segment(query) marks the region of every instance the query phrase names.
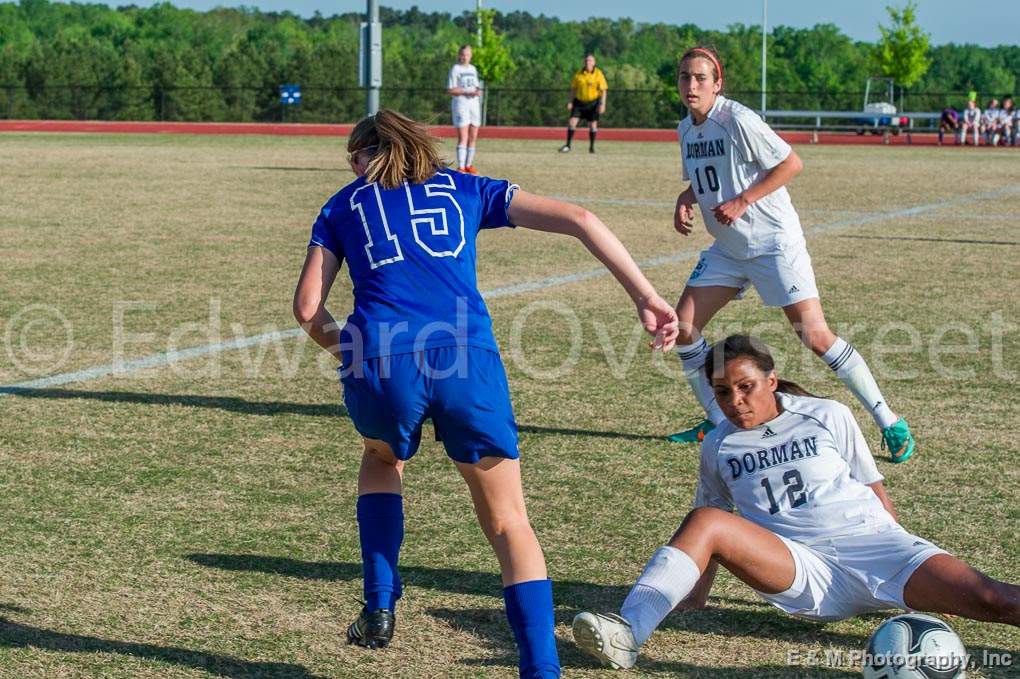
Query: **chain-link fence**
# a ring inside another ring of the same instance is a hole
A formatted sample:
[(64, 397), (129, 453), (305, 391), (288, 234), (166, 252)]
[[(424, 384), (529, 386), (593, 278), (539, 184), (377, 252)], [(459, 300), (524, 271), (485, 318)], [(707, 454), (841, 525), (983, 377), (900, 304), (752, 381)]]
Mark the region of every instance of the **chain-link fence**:
[[(66, 86), (0, 87), (0, 119), (51, 119), (232, 122), (354, 122), (364, 114), (365, 89), (302, 86), (302, 103), (296, 107), (281, 104), (277, 88), (153, 87)], [(500, 88), (490, 88), (483, 100), (486, 125), (561, 126), (568, 116), (569, 91), (556, 89)], [(602, 124), (609, 127), (632, 128), (672, 128), (687, 112), (673, 89), (611, 90)], [(450, 124), (450, 100), (444, 88), (382, 88), (381, 104), (432, 124)], [(858, 111), (863, 108), (863, 92), (768, 92), (766, 103), (769, 110)], [(935, 112), (948, 106), (963, 107), (967, 98), (965, 93), (907, 93), (896, 104), (904, 112)], [(761, 106), (761, 93), (756, 91), (738, 91), (726, 94), (756, 110)]]

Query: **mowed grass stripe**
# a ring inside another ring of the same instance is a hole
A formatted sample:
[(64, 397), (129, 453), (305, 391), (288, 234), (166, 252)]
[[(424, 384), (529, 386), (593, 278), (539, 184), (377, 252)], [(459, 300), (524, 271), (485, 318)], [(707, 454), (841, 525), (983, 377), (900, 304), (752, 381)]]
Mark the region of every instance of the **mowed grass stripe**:
[[(138, 371), (171, 364), (216, 353), (250, 347), (269, 342), (283, 341), (300, 335), (303, 331), (299, 328), (239, 338), (229, 341), (147, 356), (116, 365), (111, 364), (8, 385), (0, 386), (0, 397), (21, 391), (89, 381), (113, 375), (124, 375)], [(954, 199), (910, 207), (891, 212), (874, 212), (808, 228), (806, 233), (819, 234), (904, 217), (912, 217), (936, 210), (963, 206), (971, 203), (992, 200), (1020, 192), (1020, 187), (1007, 186), (996, 190), (962, 196)], [(520, 294), (607, 276), (609, 272), (604, 267), (505, 286), (481, 292), (484, 299), (491, 299)], [(701, 250), (687, 250), (670, 255), (637, 261), (640, 267), (646, 269), (687, 260), (698, 254)], [(595, 199), (621, 205), (639, 205), (658, 204), (651, 201), (612, 201), (608, 199)], [(983, 243), (978, 241), (958, 241), (958, 243)], [(1009, 241), (991, 244), (1016, 244)], [(570, 199), (580, 201), (586, 199)]]

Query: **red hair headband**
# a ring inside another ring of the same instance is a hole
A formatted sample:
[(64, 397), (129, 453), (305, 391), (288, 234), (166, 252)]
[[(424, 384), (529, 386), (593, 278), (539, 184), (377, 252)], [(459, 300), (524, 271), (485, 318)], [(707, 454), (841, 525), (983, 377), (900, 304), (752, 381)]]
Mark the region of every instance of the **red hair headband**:
[(720, 62), (714, 54), (708, 50), (701, 48), (693, 48), (688, 52), (689, 58), (696, 56), (700, 56), (708, 59), (715, 67), (718, 76), (718, 80), (723, 81), (723, 69)]

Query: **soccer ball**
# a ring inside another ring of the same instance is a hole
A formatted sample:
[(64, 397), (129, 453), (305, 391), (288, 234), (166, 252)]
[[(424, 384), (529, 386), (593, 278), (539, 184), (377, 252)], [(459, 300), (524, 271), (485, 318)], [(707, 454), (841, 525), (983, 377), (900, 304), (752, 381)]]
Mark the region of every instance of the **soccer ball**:
[(943, 620), (927, 615), (911, 613), (890, 618), (881, 624), (872, 635), (867, 647), (862, 669), (865, 679), (964, 679), (968, 659), (965, 647), (952, 629)]

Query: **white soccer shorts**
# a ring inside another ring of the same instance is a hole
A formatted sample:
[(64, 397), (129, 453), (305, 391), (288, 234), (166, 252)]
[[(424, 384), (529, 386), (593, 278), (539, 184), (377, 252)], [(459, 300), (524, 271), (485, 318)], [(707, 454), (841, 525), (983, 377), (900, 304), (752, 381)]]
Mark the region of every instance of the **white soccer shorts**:
[(786, 591), (776, 594), (758, 593), (763, 599), (787, 613), (807, 619), (824, 621), (846, 619), (869, 611), (907, 608), (903, 598), (903, 591), (911, 575), (930, 557), (947, 552), (928, 541), (906, 532), (901, 526), (893, 526), (873, 534), (827, 539), (808, 545), (780, 536), (794, 557), (796, 573), (793, 585)]
[(460, 128), (471, 125), (481, 127), (481, 103), (479, 98), (474, 98), (465, 102), (455, 102), (452, 106), (452, 120), (454, 128)]
[(772, 307), (784, 307), (806, 299), (819, 297), (810, 256), (805, 245), (799, 244), (776, 253), (740, 260), (729, 257), (713, 244), (701, 253), (699, 259), (686, 284), (693, 287), (721, 286), (741, 289), (741, 295), (749, 284), (753, 285), (766, 305)]

